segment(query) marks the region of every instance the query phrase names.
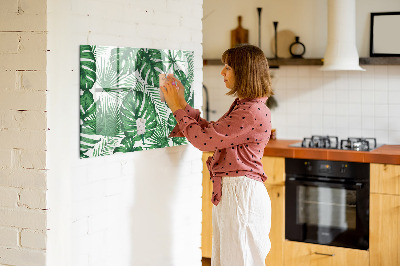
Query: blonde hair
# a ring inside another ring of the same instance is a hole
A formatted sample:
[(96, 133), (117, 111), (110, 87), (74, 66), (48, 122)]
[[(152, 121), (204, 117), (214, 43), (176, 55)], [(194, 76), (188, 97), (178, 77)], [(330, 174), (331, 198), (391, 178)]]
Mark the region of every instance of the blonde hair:
[(252, 99), (262, 97), (268, 97), (273, 95), (269, 70), (268, 62), (262, 50), (256, 46), (250, 45), (240, 45), (240, 46), (226, 50), (222, 55), (222, 63), (226, 64), (233, 69), (235, 77), (235, 82), (234, 86), (226, 95), (233, 95), (240, 98), (250, 98)]

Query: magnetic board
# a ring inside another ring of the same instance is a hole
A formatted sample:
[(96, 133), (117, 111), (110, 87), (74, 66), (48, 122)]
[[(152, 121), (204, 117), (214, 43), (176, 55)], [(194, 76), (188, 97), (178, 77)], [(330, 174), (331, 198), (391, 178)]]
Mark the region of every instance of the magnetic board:
[(187, 144), (186, 138), (178, 137), (168, 138), (169, 134), (176, 124), (173, 114), (166, 104), (160, 100), (159, 79), (159, 74), (171, 73), (182, 82), (185, 87), (185, 98), (188, 103), (193, 106), (194, 98), (193, 84), (194, 74), (194, 51), (188, 51), (106, 46), (80, 45), (80, 158), (85, 158), (109, 155), (120, 152), (124, 153)]

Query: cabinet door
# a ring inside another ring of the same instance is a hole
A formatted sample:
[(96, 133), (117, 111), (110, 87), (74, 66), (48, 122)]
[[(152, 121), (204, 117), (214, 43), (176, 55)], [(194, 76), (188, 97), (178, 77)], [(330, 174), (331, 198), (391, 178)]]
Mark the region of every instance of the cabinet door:
[(271, 214), (271, 230), (269, 236), (271, 243), (271, 249), (266, 258), (266, 266), (272, 266), (283, 265), (284, 236), (285, 231), (284, 222), (285, 213), (284, 211), (285, 201), (284, 186), (277, 186), (265, 184), (271, 201), (271, 205), (272, 209)]
[(202, 157), (203, 165), (203, 179), (202, 184), (203, 188), (202, 197), (202, 241), (201, 239), (202, 245), (202, 257), (211, 258), (212, 250), (212, 205), (211, 201), (212, 191), (212, 184), (210, 181), (210, 177), (208, 169), (206, 165), (206, 162), (209, 156), (213, 156), (211, 152), (204, 152)]
[(263, 168), (268, 178), (267, 179), (265, 183), (267, 184), (280, 185), (284, 185), (285, 183), (285, 158), (281, 157), (276, 157), (264, 156), (262, 159)]
[(380, 193), (396, 195), (400, 195), (400, 165), (380, 164), (370, 164), (370, 182), (371, 180), (370, 189), (371, 193)]
[(312, 244), (289, 241), (285, 241), (285, 266), (355, 266), (365, 266), (369, 265), (369, 255), (368, 251), (336, 247)]
[(371, 266), (385, 266), (400, 265), (400, 196), (394, 195), (371, 194), (370, 199), (370, 254)]

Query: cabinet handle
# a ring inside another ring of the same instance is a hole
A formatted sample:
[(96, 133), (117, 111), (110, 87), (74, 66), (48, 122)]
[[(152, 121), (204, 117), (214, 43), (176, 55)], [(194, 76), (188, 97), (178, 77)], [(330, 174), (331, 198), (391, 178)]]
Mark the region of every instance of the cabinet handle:
[(314, 252), (314, 254), (318, 255), (331, 256), (332, 256), (332, 257), (336, 255), (334, 254), (330, 254), (324, 253)]

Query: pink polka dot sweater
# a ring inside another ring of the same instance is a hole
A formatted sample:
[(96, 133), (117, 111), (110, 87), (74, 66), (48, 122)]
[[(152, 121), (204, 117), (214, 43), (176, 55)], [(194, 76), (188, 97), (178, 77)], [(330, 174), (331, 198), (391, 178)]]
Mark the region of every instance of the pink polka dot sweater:
[(213, 185), (213, 193), (211, 201), (214, 205), (218, 205), (222, 197), (221, 181), (224, 176), (245, 176), (263, 182), (267, 179), (261, 161), (265, 147), (269, 141), (271, 126), (271, 120), (270, 111), (266, 105), (267, 97), (263, 98), (235, 100), (228, 111), (217, 122), (209, 122), (200, 117), (200, 111), (187, 105), (184, 109), (180, 109), (174, 112), (174, 116), (178, 122), (177, 126), (170, 133), (169, 137), (186, 137), (191, 144), (202, 151), (214, 151), (214, 155), (208, 158), (207, 163)]

